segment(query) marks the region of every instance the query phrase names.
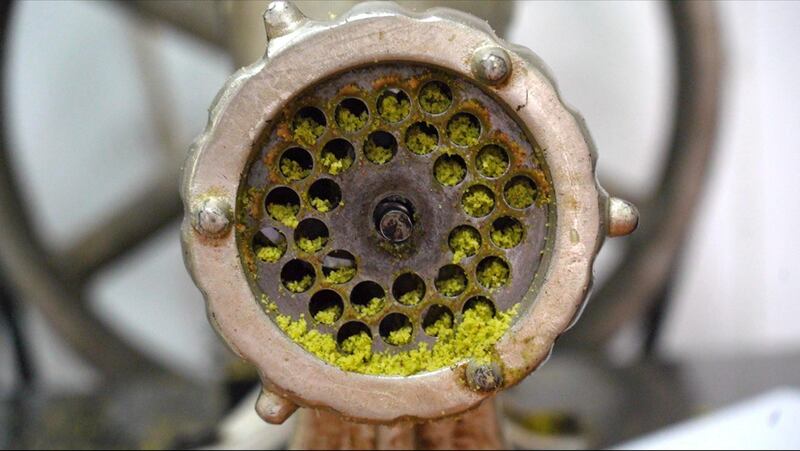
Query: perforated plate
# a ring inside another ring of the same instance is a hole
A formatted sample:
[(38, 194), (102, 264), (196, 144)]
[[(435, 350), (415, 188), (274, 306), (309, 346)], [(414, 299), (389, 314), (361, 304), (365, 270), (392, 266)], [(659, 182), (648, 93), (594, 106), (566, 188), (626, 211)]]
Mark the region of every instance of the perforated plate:
[[(518, 125), (495, 100), (471, 82), (430, 67), (399, 63), (377, 65), (345, 72), (309, 88), (287, 104), (255, 148), (237, 198), (237, 242), (253, 291), (266, 304), (269, 315), (285, 314), (296, 320), (305, 317), (311, 327), (325, 334), (346, 335), (354, 320), (364, 324), (373, 338), (373, 351), (395, 353), (415, 349), (420, 342), (434, 343), (436, 339), (426, 334), (422, 325), (430, 306), (441, 305), (452, 312), (457, 325), (465, 304), (475, 297), (489, 298), (497, 310), (506, 311), (521, 301), (535, 280), (545, 248), (550, 213), (549, 198), (550, 182), (539, 151)], [(382, 199), (401, 197), (413, 207), (414, 230), (409, 240), (397, 246), (383, 238), (375, 226), (374, 211)], [(365, 280), (379, 284), (386, 296), (383, 310), (371, 316), (360, 315), (350, 299), (354, 288)], [(453, 230), (467, 224), (480, 232), (482, 244), (476, 255), (456, 261), (447, 240)], [(394, 346), (381, 339), (383, 319), (398, 313), (406, 316), (412, 325), (412, 338), (406, 345)], [(494, 206), (489, 214), (478, 218), (466, 213), (461, 200), (469, 188), (483, 184), (494, 194)], [(479, 263), (488, 258), (500, 258), (511, 268), (508, 282), (493, 290), (484, 286), (477, 279)], [(421, 302), (412, 306), (400, 304), (393, 288), (399, 277), (410, 272), (424, 280), (425, 294)], [(467, 289), (455, 296), (444, 296), (434, 283), (441, 268), (457, 263), (467, 276)], [(397, 145), (392, 158), (383, 164), (374, 163), (365, 156), (365, 143), (374, 132), (390, 133)], [(465, 114), (480, 123), (480, 135), (476, 143), (462, 146), (452, 140), (447, 126), (455, 116)], [(491, 238), (492, 225), (500, 218), (513, 218), (523, 227), (523, 240), (509, 249), (501, 248)], [(424, 156), (412, 152), (405, 141), (409, 130), (421, 123), (438, 131), (438, 147)], [(451, 104), (442, 113), (432, 114), (422, 107), (419, 94), (432, 82), (443, 82), (451, 93)], [(437, 179), (434, 169), (436, 160), (447, 155), (460, 156), (466, 167), (464, 178), (454, 186), (445, 186)], [(487, 177), (476, 162), (480, 150), (489, 145), (499, 146), (508, 157), (508, 167), (499, 177)], [(348, 168), (334, 174), (322, 164), (325, 146), (345, 139), (353, 148), (347, 154), (354, 160)], [(409, 115), (394, 123), (382, 116), (377, 105), (385, 92), (406, 94), (410, 104)], [(343, 309), (331, 325), (312, 320), (316, 307), (309, 308), (313, 296), (335, 298), (327, 289), (337, 293)], [(515, 208), (509, 204), (504, 188), (521, 177), (536, 187), (535, 202), (526, 208)], [(274, 219), (266, 209), (266, 204), (285, 203), (293, 191), (300, 204), (296, 217), (301, 227), (294, 228)], [(326, 256), (341, 251), (326, 263), (327, 267), (347, 264), (345, 251), (355, 258), (356, 275), (349, 281), (337, 284), (326, 281), (322, 269)], [(358, 115), (359, 103), (367, 108), (368, 119), (361, 129), (350, 133), (337, 123), (337, 109), (349, 107)], [(324, 123), (324, 133), (315, 140), (304, 139), (295, 129), (297, 118), (310, 116)], [(310, 230), (312, 237), (318, 235), (322, 223), (328, 231), (327, 243), (315, 253), (299, 249), (297, 239)], [(290, 293), (284, 282), (298, 277), (297, 268), (304, 266), (313, 273), (314, 283), (302, 293)], [(291, 180), (281, 169), (282, 157), (293, 158), (308, 169), (308, 155), (314, 163), (302, 180)], [(313, 207), (310, 199), (327, 195), (335, 201), (338, 187), (342, 203), (323, 213)], [(285, 251), (278, 261), (265, 261), (256, 256), (260, 249), (271, 241)]]

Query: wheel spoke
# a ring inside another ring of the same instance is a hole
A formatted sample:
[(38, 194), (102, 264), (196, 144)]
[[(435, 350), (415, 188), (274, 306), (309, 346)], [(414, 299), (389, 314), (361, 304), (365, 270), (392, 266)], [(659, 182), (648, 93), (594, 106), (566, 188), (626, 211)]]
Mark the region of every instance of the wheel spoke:
[(114, 261), (143, 242), (164, 227), (180, 217), (182, 210), (182, 206), (177, 189), (178, 175), (171, 175), (163, 179), (126, 205), (115, 212), (104, 221), (99, 223), (95, 228), (76, 241), (74, 245), (56, 258), (58, 266), (64, 272), (66, 279), (79, 284), (85, 281), (100, 269)]

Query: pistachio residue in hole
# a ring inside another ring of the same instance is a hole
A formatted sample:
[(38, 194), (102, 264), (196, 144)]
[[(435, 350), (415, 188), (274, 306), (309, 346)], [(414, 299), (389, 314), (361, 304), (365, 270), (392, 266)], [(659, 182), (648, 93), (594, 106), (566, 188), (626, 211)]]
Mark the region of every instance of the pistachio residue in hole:
[(361, 318), (366, 318), (374, 316), (382, 311), (385, 305), (386, 300), (385, 296), (381, 297), (374, 297), (369, 300), (366, 304), (353, 304), (353, 306), (356, 311), (357, 315)]
[(325, 309), (318, 311), (313, 317), (316, 321), (323, 324), (330, 325), (334, 324), (339, 317), (340, 317), (342, 312), (341, 307), (337, 306), (332, 306)]
[(447, 132), (448, 136), (453, 143), (462, 146), (473, 146), (478, 144), (481, 131), (480, 121), (474, 115), (467, 113), (458, 113), (451, 118), (447, 125)]
[(413, 306), (419, 304), (422, 300), (424, 296), (424, 288), (418, 287), (410, 291), (403, 293), (398, 300), (401, 304)]
[(529, 207), (535, 202), (537, 192), (535, 184), (529, 178), (522, 176), (516, 176), (505, 186), (505, 196), (506, 200), (511, 207), (519, 209), (523, 209)]
[(361, 100), (354, 98), (346, 98), (337, 107), (335, 112), (337, 125), (344, 131), (348, 133), (354, 132), (359, 130), (365, 126), (369, 118), (369, 113), (366, 104)]
[(300, 200), (298, 195), (292, 189), (285, 187), (278, 187), (269, 192), (265, 200), (267, 213), (275, 220), (290, 228), (295, 228), (298, 224), (297, 216), (300, 209)]
[(278, 221), (288, 227), (293, 228), (298, 225), (297, 215), (299, 211), (299, 205), (295, 204), (280, 204), (272, 203), (267, 206), (268, 212), (272, 218)]
[(393, 135), (385, 131), (375, 131), (369, 135), (364, 144), (364, 153), (368, 161), (380, 165), (387, 163), (392, 159), (396, 152), (397, 146), (397, 142)]
[(386, 343), (395, 346), (401, 346), (410, 342), (413, 334), (412, 324), (408, 317), (399, 313), (391, 313), (382, 320), (379, 327), (380, 334)]
[(354, 152), (352, 144), (343, 139), (334, 139), (327, 143), (321, 152), (320, 163), (326, 170), (330, 174), (335, 176), (343, 172), (352, 166), (354, 159)]
[(313, 145), (317, 140), (325, 131), (326, 122), (324, 114), (318, 109), (313, 107), (304, 107), (298, 111), (294, 118), (292, 126), (293, 130), (293, 137), (296, 142), (307, 145)]
[(476, 166), (479, 173), (488, 178), (496, 178), (502, 176), (508, 168), (509, 164), (509, 160), (507, 152), (501, 147), (497, 145), (490, 144), (482, 148), (476, 159)]
[(267, 263), (276, 263), (285, 253), (287, 246), (286, 240), (283, 234), (276, 229), (271, 227), (265, 227), (255, 234), (253, 241), (253, 250), (257, 258), (261, 261)]
[(505, 261), (498, 257), (487, 257), (478, 264), (477, 271), (477, 278), (479, 283), (487, 289), (494, 289), (502, 287), (508, 283), (510, 276), (510, 270), (508, 265)]
[(356, 321), (352, 321), (343, 325), (339, 330), (337, 337), (338, 346), (340, 351), (344, 354), (350, 356), (357, 361), (362, 359), (367, 361), (372, 355), (372, 338), (370, 330), (366, 324)]
[(314, 182), (309, 189), (308, 194), (309, 202), (313, 208), (320, 212), (325, 213), (330, 211), (342, 204), (341, 188), (333, 180), (327, 179), (321, 179)]
[(467, 279), (466, 274), (462, 268), (456, 265), (446, 265), (439, 270), (435, 283), (437, 290), (444, 296), (452, 297), (453, 296), (457, 296), (464, 292), (467, 286)]
[(432, 81), (423, 86), (419, 95), (419, 103), (422, 109), (427, 112), (433, 114), (438, 114), (442, 113), (448, 109), (452, 102), (452, 93), (447, 85), (438, 81)]
[(424, 155), (430, 153), (438, 147), (439, 138), (437, 129), (432, 124), (420, 122), (414, 124), (408, 128), (405, 136), (406, 142), (406, 147), (412, 152), (418, 155)]
[(281, 274), (281, 280), (284, 286), (289, 292), (296, 293), (301, 293), (307, 291), (314, 283), (316, 277), (313, 267), (308, 263), (302, 260), (297, 259), (289, 261), (282, 269)]
[(441, 327), (436, 342), (431, 347), (421, 344), (410, 350), (394, 353), (373, 353), (371, 349), (372, 340), (370, 330), (365, 324), (355, 321), (347, 323), (341, 327), (335, 338), (328, 334), (322, 334), (315, 329), (310, 329), (304, 319), (293, 320), (291, 316), (278, 314), (275, 319), (276, 323), (291, 339), (316, 356), (344, 370), (365, 374), (388, 376), (408, 376), (425, 371), (432, 371), (452, 366), (466, 359), (479, 363), (491, 363), (495, 355), (495, 345), (507, 331), (517, 313), (519, 304), (504, 312), (496, 312), (490, 304), (464, 309), (462, 319), (451, 329)]
[(450, 309), (444, 306), (436, 304), (438, 305), (432, 305), (425, 314), (422, 325), (426, 334), (433, 337), (438, 337), (444, 334), (451, 333), (454, 325), (454, 318)]
[(363, 281), (356, 285), (352, 291), (350, 297), (350, 302), (359, 318), (366, 318), (375, 316), (383, 310), (386, 302), (386, 295), (384, 289), (378, 284), (372, 281)]
[(397, 301), (401, 304), (409, 306), (413, 306), (418, 304), (424, 299), (425, 293), (425, 284), (421, 277), (413, 273), (406, 273), (399, 276), (395, 281), (392, 288), (392, 293)]
[(303, 251), (309, 253), (314, 253), (324, 248), (328, 241), (329, 236), (329, 232), (326, 225), (321, 220), (310, 218), (300, 222), (295, 231), (294, 236), (295, 242), (298, 248)]
[(304, 251), (309, 253), (313, 253), (318, 251), (324, 247), (327, 242), (327, 237), (320, 236), (315, 238), (302, 237), (298, 240), (297, 245), (300, 249)]
[(286, 281), (285, 285), (288, 290), (294, 293), (300, 293), (305, 291), (309, 289), (313, 283), (313, 277), (309, 275), (304, 275), (301, 279), (297, 280)]
[(494, 193), (487, 187), (483, 185), (472, 185), (465, 193), (462, 198), (462, 207), (467, 214), (473, 217), (482, 217), (487, 215), (494, 209), (495, 203)]
[(475, 228), (466, 225), (455, 228), (450, 234), (448, 240), (449, 247), (453, 253), (453, 263), (459, 263), (462, 259), (473, 256), (477, 253), (482, 244), (482, 240), (480, 234)]
[(460, 183), (466, 176), (466, 164), (460, 156), (453, 154), (450, 155), (446, 154), (438, 158), (434, 165), (434, 175), (438, 182), (445, 186), (454, 186)]
[(465, 316), (470, 312), (475, 312), (479, 317), (487, 319), (495, 317), (497, 312), (493, 302), (488, 297), (478, 295), (471, 298), (465, 303), (462, 312)]
[(322, 270), (326, 281), (333, 284), (341, 284), (350, 281), (357, 273), (355, 258), (351, 253), (343, 250), (336, 250), (328, 254), (323, 260)]
[(524, 229), (521, 223), (516, 219), (507, 216), (496, 219), (492, 224), (490, 233), (490, 237), (493, 243), (501, 248), (510, 249), (520, 244), (524, 234)]
[(380, 116), (388, 122), (399, 122), (406, 118), (410, 112), (410, 101), (407, 94), (401, 90), (391, 89), (386, 89), (381, 95), (378, 100), (378, 111)]
[(309, 310), (313, 319), (322, 324), (331, 325), (335, 323), (341, 316), (343, 309), (343, 303), (341, 298), (335, 291), (329, 290), (323, 290), (314, 294), (311, 298), (309, 305)]
[(303, 179), (309, 175), (313, 167), (313, 161), (309, 153), (303, 149), (295, 147), (287, 150), (281, 155), (280, 164), (280, 173), (290, 181), (297, 181)]

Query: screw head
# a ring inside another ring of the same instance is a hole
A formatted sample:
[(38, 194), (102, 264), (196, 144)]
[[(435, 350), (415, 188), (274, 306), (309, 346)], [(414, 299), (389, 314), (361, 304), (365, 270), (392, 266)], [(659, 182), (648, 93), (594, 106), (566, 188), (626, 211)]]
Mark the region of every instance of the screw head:
[(503, 377), (499, 367), (496, 363), (484, 364), (470, 361), (467, 366), (465, 375), (468, 386), (473, 390), (483, 392), (489, 392), (494, 391), (502, 387), (503, 381)]
[(229, 230), (231, 221), (231, 208), (229, 203), (225, 200), (219, 197), (211, 197), (202, 201), (195, 215), (195, 229), (202, 234), (211, 237), (217, 237), (225, 234)]
[(490, 84), (498, 84), (504, 81), (509, 75), (511, 71), (511, 61), (507, 52), (501, 47), (484, 47), (475, 51), (472, 58), (472, 70), (475, 77), (484, 82)]

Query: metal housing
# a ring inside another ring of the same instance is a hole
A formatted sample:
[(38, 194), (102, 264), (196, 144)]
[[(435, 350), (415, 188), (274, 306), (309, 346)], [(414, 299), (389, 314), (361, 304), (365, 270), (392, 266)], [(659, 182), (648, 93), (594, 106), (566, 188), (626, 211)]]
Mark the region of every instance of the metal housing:
[[(238, 253), (235, 235), (214, 216), (212, 233), (204, 233), (202, 217), (209, 221), (204, 206), (214, 205), (212, 213), (232, 215), (241, 177), (250, 157), (253, 144), (285, 104), (296, 92), (345, 69), (380, 62), (394, 61), (422, 63), (448, 70), (479, 84), (496, 97), (542, 147), (552, 180), (556, 221), (550, 260), (543, 282), (530, 290), (522, 301), (526, 306), (496, 348), (501, 364), (504, 387), (519, 382), (548, 358), (556, 338), (573, 324), (581, 310), (591, 285), (593, 261), (612, 223), (614, 236), (631, 232), (635, 226), (635, 209), (614, 203), (623, 216), (609, 221), (609, 198), (596, 182), (593, 146), (581, 118), (565, 106), (540, 60), (529, 50), (503, 43), (482, 20), (450, 9), (434, 9), (418, 15), (384, 2), (362, 4), (332, 22), (313, 22), (303, 17), (290, 3), (274, 2), (265, 13), (269, 41), (265, 57), (233, 75), (214, 101), (206, 129), (192, 146), (185, 164), (181, 190), (186, 214), (182, 229), (185, 263), (205, 297), (210, 321), (232, 350), (258, 368), (265, 390), (256, 409), (269, 422), (282, 422), (298, 405), (331, 410), (353, 420), (386, 424), (402, 420), (429, 420), (457, 414), (474, 407), (493, 393), (472, 390), (465, 381), (465, 366), (407, 377), (381, 377), (345, 372), (312, 356), (282, 333), (261, 308), (248, 283)], [(487, 47), (500, 50), (511, 71), (494, 83), (474, 61), (475, 55), (485, 55)]]

